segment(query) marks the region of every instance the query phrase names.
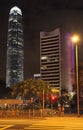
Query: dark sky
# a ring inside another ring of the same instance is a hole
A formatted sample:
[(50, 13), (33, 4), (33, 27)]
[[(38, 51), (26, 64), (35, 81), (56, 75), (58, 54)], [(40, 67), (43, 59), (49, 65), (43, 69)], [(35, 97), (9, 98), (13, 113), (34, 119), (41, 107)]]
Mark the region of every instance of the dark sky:
[(2, 77), (4, 80), (6, 76), (6, 55), (7, 51), (6, 49), (7, 43), (7, 39), (8, 21), (9, 13), (10, 9), (14, 6), (18, 6), (22, 11), (23, 15), (23, 19), (24, 35), (24, 61), (25, 79), (32, 77), (34, 73), (39, 73), (40, 55), (40, 31), (50, 31), (54, 30), (57, 26), (62, 26), (64, 27), (66, 31), (73, 33), (77, 33), (80, 35), (81, 39), (79, 46), (79, 60), (82, 61), (83, 61), (83, 38), (82, 40), (83, 34), (83, 0), (0, 0), (0, 78)]

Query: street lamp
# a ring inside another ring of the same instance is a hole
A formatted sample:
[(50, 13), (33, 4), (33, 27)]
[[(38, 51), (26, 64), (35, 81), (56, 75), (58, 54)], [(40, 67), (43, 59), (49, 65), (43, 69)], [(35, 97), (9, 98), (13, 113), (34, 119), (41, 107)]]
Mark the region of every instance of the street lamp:
[(76, 65), (76, 82), (77, 96), (77, 110), (78, 118), (80, 114), (80, 110), (79, 99), (79, 89), (78, 76), (78, 48), (79, 36), (77, 35), (73, 35), (71, 39), (72, 41), (75, 45), (75, 51)]
[(43, 112), (44, 110), (44, 99), (45, 101), (44, 97), (45, 93), (43, 89)]

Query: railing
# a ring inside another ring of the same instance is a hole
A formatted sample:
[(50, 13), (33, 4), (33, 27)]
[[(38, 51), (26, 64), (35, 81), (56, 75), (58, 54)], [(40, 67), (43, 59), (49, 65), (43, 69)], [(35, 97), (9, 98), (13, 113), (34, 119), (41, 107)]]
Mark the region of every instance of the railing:
[[(15, 110), (10, 110), (4, 109), (2, 110), (1, 108), (0, 113), (0, 118), (32, 118), (36, 117), (34, 118), (38, 117), (36, 118), (41, 117), (39, 118), (46, 117), (61, 116), (69, 115), (70, 116), (74, 114), (75, 115), (77, 114), (75, 113), (68, 112), (66, 114), (64, 110), (60, 110), (46, 109), (40, 109), (36, 110), (32, 109), (31, 111), (31, 109), (27, 110), (17, 110), (19, 109)], [(83, 108), (82, 109), (81, 107), (80, 112), (81, 110), (80, 115), (83, 115)]]
[(44, 111), (44, 109), (34, 110), (35, 109), (31, 110), (30, 109), (28, 110), (0, 110), (0, 118), (28, 118), (39, 117), (43, 117), (50, 116), (59, 115), (58, 111), (49, 109), (45, 109)]

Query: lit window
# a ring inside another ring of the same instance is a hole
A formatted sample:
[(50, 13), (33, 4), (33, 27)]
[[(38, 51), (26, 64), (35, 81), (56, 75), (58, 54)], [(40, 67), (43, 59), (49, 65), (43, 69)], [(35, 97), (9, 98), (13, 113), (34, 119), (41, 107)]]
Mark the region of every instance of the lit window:
[(46, 60), (47, 58), (48, 57), (45, 56), (41, 57), (41, 60)]

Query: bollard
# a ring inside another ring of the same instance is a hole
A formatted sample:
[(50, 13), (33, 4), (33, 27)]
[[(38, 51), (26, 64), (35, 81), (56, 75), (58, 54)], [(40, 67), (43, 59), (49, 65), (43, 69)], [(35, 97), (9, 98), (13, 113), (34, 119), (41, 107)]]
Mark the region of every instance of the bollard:
[(42, 109), (40, 109), (41, 117), (43, 117), (43, 113)]
[(61, 114), (61, 106), (59, 104), (58, 109), (58, 113), (60, 117)]
[(29, 119), (30, 117), (30, 108), (29, 110)]
[(64, 106), (62, 106), (61, 112), (61, 116), (64, 116)]

